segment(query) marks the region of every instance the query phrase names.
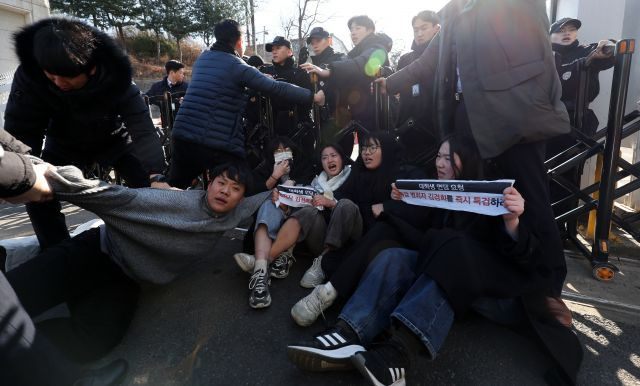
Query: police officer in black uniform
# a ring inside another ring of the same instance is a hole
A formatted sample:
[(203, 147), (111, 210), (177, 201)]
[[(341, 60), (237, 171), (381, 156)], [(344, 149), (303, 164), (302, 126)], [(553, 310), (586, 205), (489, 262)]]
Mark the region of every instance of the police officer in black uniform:
[[(310, 57), (312, 63), (326, 70), (331, 63), (345, 59), (345, 53), (335, 52), (332, 46), (332, 35), (322, 27), (316, 27), (311, 30), (309, 35), (306, 40), (307, 44), (310, 45), (314, 55)], [(335, 120), (336, 116), (336, 111), (340, 106), (340, 97), (338, 88), (331, 84), (330, 78), (318, 78), (318, 89), (323, 91), (325, 95), (325, 105), (320, 108), (320, 116), (324, 142), (329, 142), (333, 140), (332, 136), (338, 128)], [(346, 104), (343, 103), (341, 108), (346, 109)]]
[[(273, 57), (272, 62), (273, 66), (265, 66), (261, 68), (261, 72), (270, 75), (275, 79), (281, 81), (294, 84), (313, 91), (309, 76), (306, 72), (298, 68), (295, 62), (291, 48), (291, 44), (288, 40), (281, 36), (276, 36), (273, 42), (266, 44), (266, 51), (272, 53)], [(273, 110), (274, 124), (274, 128), (276, 135), (282, 135), (292, 137), (303, 127), (299, 125), (311, 125), (311, 104), (294, 104), (280, 99), (272, 98), (271, 102)]]
[[(550, 38), (555, 57), (556, 67), (562, 87), (562, 95), (561, 99), (566, 106), (573, 129), (577, 127), (576, 112), (582, 107), (576, 106), (577, 98), (580, 86), (580, 68), (587, 69), (588, 87), (586, 95), (587, 103), (579, 130), (590, 137), (596, 133), (599, 123), (594, 111), (588, 108), (588, 103), (592, 102), (600, 92), (599, 79), (599, 72), (611, 68), (615, 61), (611, 51), (606, 54), (605, 47), (611, 43), (608, 39), (582, 46), (577, 39), (578, 31), (581, 26), (581, 20), (568, 18), (563, 18), (550, 25)], [(570, 133), (553, 138), (547, 142), (547, 159), (567, 149), (576, 143), (575, 135)], [(569, 195), (568, 191), (551, 181), (550, 190), (552, 203), (557, 201)], [(578, 186), (584, 165), (582, 164), (564, 173), (564, 177)], [(566, 212), (577, 205), (577, 199), (565, 205), (555, 208), (556, 216)]]

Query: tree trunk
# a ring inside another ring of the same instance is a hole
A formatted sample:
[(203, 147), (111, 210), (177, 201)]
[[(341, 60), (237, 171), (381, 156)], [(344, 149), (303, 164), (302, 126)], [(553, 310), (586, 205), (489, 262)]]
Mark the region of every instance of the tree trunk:
[(251, 27), (252, 33), (252, 42), (251, 42), (253, 47), (257, 54), (256, 43), (256, 39), (255, 18), (255, 5), (254, 0), (249, 0), (250, 8)]
[(180, 43), (181, 39), (180, 38), (176, 38), (176, 41), (179, 54), (179, 61), (182, 62), (183, 60), (183, 55)]
[(245, 1), (245, 20), (247, 24), (246, 27), (247, 32), (246, 35), (246, 46), (247, 48), (251, 47), (252, 49), (256, 48), (251, 45), (251, 37), (252, 35), (250, 27), (251, 21), (249, 14), (249, 8), (248, 1)]
[(161, 51), (161, 45), (160, 38), (158, 34), (156, 34), (156, 44), (157, 56), (157, 60), (158, 64), (160, 63)]
[(125, 38), (123, 28), (123, 27), (121, 24), (117, 26), (117, 33), (119, 36), (121, 43), (122, 48), (126, 54), (127, 52), (127, 50)]

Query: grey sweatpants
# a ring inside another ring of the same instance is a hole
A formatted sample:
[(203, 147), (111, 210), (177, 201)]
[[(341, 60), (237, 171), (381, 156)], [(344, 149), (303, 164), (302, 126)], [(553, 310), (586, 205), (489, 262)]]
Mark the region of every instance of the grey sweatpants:
[(363, 223), (357, 206), (351, 201), (347, 199), (341, 199), (331, 211), (330, 219), (327, 225), (323, 213), (314, 207), (304, 207), (294, 212), (291, 217), (297, 219), (301, 227), (301, 231), (297, 242), (305, 240), (311, 252), (316, 255), (321, 253), (325, 245), (327, 245), (335, 249), (342, 247), (347, 241), (359, 239), (362, 233)]

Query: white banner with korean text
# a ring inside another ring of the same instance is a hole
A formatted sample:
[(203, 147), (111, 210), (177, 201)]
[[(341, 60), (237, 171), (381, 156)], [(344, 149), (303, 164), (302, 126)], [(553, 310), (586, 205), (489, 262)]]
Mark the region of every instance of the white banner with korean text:
[(318, 193), (312, 187), (292, 186), (278, 185), (277, 188), (279, 194), (279, 198), (276, 204), (277, 207), (283, 204), (292, 207), (301, 207), (312, 206), (313, 196)]
[(396, 180), (396, 186), (402, 194), (402, 200), (408, 204), (439, 208), (457, 211), (466, 211), (485, 215), (496, 216), (508, 213), (508, 211), (504, 206), (503, 190), (513, 185), (514, 180), (506, 180), (482, 181), (456, 180)]

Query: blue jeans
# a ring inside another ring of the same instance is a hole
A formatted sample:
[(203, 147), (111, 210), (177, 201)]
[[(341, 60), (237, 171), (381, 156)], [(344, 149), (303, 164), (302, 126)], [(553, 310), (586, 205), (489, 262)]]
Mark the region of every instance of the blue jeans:
[(443, 292), (433, 280), (424, 274), (414, 272), (418, 255), (417, 251), (400, 248), (391, 248), (381, 252), (368, 267), (356, 291), (345, 306), (339, 317), (351, 326), (365, 346), (371, 343), (374, 338), (388, 327), (393, 319), (403, 324), (413, 332), (426, 347), (433, 359), (442, 346), (454, 320), (454, 313)]
[(267, 228), (268, 235), (272, 240), (276, 240), (277, 234), (285, 219), (285, 215), (283, 211), (275, 206), (271, 200), (266, 200), (260, 207), (257, 213), (255, 229), (257, 229), (259, 225), (264, 224)]

